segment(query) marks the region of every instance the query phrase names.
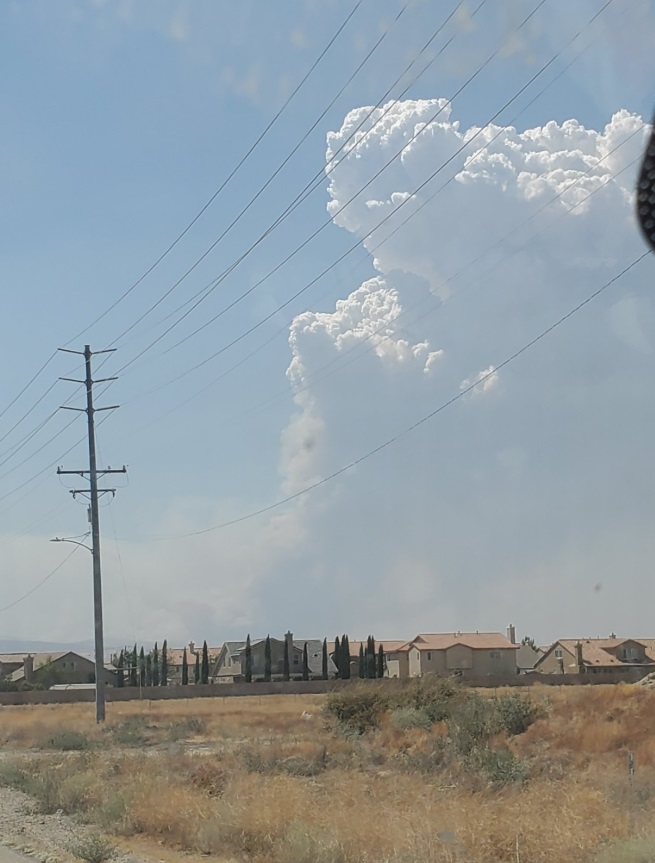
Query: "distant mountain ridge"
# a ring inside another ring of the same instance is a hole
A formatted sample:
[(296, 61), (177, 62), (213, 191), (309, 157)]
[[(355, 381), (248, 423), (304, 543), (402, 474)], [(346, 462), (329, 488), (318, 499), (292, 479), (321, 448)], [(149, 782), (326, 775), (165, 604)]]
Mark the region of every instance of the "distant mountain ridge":
[[(17, 653), (45, 653), (49, 651), (56, 652), (63, 652), (72, 651), (81, 654), (92, 654), (94, 651), (94, 643), (91, 639), (72, 643), (66, 643), (50, 641), (45, 641), (14, 639), (0, 639), (0, 654)], [(106, 652), (116, 650), (116, 646), (113, 642), (105, 645)], [(123, 645), (117, 645), (119, 649)]]

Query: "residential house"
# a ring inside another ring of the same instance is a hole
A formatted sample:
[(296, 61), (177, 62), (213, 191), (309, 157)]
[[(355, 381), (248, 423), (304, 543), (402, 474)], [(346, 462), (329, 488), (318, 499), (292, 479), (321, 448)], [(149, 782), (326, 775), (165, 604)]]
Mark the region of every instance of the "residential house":
[(508, 632), (510, 639), (500, 633), (422, 633), (397, 651), (407, 654), (406, 667), (409, 678), (428, 674), (468, 676), (488, 676), (511, 677), (517, 674), (517, 656), (518, 645), (513, 642), (513, 627)]
[(516, 660), (518, 669), (518, 673), (523, 674), (529, 673), (535, 670), (535, 666), (543, 656), (545, 651), (537, 647), (533, 647), (531, 644), (523, 643), (519, 645), (516, 655)]
[[(182, 681), (182, 676), (183, 654), (186, 648), (190, 684), (194, 682), (194, 674), (196, 659), (197, 655), (202, 661), (202, 645), (198, 645), (194, 641), (190, 641), (188, 645), (184, 648), (167, 648), (168, 674), (169, 685), (181, 685)], [(208, 647), (209, 667), (211, 676), (212, 670), (215, 666), (222, 649), (221, 647)]]
[(607, 638), (573, 639), (559, 639), (550, 646), (535, 666), (535, 671), (547, 674), (587, 674), (601, 675), (608, 680), (632, 678), (642, 676), (655, 668), (655, 639), (642, 639), (618, 638), (613, 635)]
[[(398, 673), (406, 658), (406, 654), (397, 652), (407, 644), (407, 640), (382, 640), (376, 642), (376, 656), (380, 645), (382, 645), (385, 658), (385, 676), (392, 677), (398, 677), (407, 676), (407, 674)], [(352, 679), (358, 677), (359, 671), (359, 659), (360, 645), (366, 653), (367, 641), (349, 640), (350, 666)], [(328, 652), (336, 674), (336, 666), (334, 662), (335, 642), (328, 642)]]
[[(294, 639), (292, 632), (286, 632), (284, 639), (270, 638), (271, 658), (271, 679), (280, 679), (284, 672), (284, 662), (285, 642), (288, 643), (290, 677), (301, 678), (303, 671), (303, 650), (307, 643), (309, 673), (311, 678), (320, 678), (322, 674), (322, 639)], [(228, 683), (244, 681), (246, 672), (246, 641), (226, 642), (220, 650), (212, 672), (212, 681), (218, 683)], [(266, 659), (266, 638), (258, 638), (251, 641), (252, 680), (264, 678)], [(336, 670), (330, 658), (328, 669), (329, 676), (333, 676)]]
[[(95, 681), (95, 664), (92, 659), (71, 651), (64, 652), (20, 653), (0, 655), (0, 676), (6, 677), (14, 683), (42, 683), (46, 686), (58, 684), (87, 684)], [(112, 684), (115, 680), (115, 675), (105, 668), (106, 682)]]

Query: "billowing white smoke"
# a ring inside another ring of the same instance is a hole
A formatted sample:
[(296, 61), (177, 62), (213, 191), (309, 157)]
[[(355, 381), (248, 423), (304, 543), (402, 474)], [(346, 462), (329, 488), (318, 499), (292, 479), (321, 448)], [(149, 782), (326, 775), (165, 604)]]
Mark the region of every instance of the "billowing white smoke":
[[(330, 214), (372, 252), (378, 276), (366, 280), (329, 312), (306, 312), (295, 319), (290, 332), (292, 359), (287, 373), (297, 391), (297, 411), (283, 436), (282, 467), (287, 491), (293, 492), (360, 456), (477, 380), (483, 382), (458, 404), (313, 496), (301, 510), (309, 538), (302, 552), (310, 590), (322, 599), (309, 615), (319, 624), (339, 618), (362, 633), (374, 626), (381, 637), (408, 637), (421, 629), (500, 628), (510, 617), (524, 628), (578, 632), (639, 627), (639, 602), (617, 612), (626, 582), (637, 592), (653, 546), (645, 528), (654, 510), (643, 472), (650, 448), (644, 430), (655, 420), (650, 395), (655, 321), (646, 262), (519, 361), (496, 374), (496, 365), (644, 251), (632, 217), (632, 189), (644, 137), (641, 118), (619, 110), (601, 132), (572, 120), (521, 131), (511, 128), (462, 129), (446, 101), (424, 100), (399, 103), (366, 135), (382, 112), (374, 113), (353, 142), (340, 151), (369, 108), (350, 111), (339, 131), (328, 134)], [(419, 129), (421, 133), (363, 193), (356, 194)], [(413, 192), (453, 154), (455, 159), (418, 193)], [(426, 121), (441, 106), (437, 120)]]

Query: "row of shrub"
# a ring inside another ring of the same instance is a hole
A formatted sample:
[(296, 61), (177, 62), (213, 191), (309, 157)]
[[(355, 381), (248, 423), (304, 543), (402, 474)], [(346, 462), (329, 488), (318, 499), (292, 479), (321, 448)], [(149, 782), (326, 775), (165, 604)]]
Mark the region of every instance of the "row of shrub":
[(398, 730), (419, 729), (430, 730), (441, 724), (441, 733), (434, 735), (429, 745), (410, 754), (401, 752), (400, 758), (406, 760), (408, 769), (429, 773), (452, 765), (454, 760), (467, 771), (483, 775), (492, 782), (502, 784), (524, 779), (526, 766), (498, 739), (520, 735), (545, 712), (545, 707), (515, 693), (491, 697), (483, 696), (448, 679), (428, 678), (418, 680), (409, 686), (395, 690), (381, 687), (357, 687), (332, 693), (327, 698), (325, 712), (335, 720), (337, 730), (351, 734), (363, 735), (378, 728), (385, 717)]

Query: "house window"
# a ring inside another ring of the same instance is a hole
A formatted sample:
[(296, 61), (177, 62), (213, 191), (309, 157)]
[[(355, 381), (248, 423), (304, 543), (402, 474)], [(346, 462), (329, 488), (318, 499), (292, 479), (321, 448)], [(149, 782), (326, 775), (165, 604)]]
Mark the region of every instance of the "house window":
[(297, 654), (293, 656), (293, 663), (294, 665), (298, 665), (299, 663), (299, 658)]
[(427, 654), (427, 660), (430, 661), (432, 660), (432, 654), (433, 653), (429, 652)]
[(500, 659), (501, 654), (499, 650), (491, 650), (489, 655), (491, 659)]
[(557, 648), (554, 652), (555, 658), (559, 658), (557, 659), (563, 658), (563, 651), (561, 648)]

